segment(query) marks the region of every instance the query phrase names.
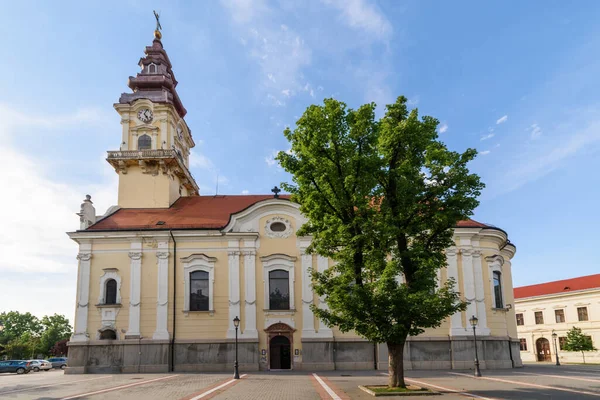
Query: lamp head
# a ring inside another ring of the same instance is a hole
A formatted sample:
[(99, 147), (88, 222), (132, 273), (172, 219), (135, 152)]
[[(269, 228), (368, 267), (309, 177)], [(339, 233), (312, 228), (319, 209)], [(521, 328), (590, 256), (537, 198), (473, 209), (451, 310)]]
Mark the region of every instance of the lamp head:
[(473, 315), (469, 320), (470, 323), (472, 327), (476, 327), (478, 323), (478, 318)]
[(240, 323), (240, 320), (237, 315), (233, 320), (234, 326), (236, 328), (238, 328)]
[(552, 333), (551, 335), (554, 339), (558, 336), (557, 333), (553, 330), (552, 329)]

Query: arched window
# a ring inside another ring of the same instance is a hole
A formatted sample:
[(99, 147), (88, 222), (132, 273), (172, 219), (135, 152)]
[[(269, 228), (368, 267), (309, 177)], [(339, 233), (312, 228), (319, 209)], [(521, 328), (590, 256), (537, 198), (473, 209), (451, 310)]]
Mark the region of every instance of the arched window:
[(149, 64), (148, 69), (149, 74), (156, 74), (157, 72), (157, 66), (154, 64)]
[(105, 284), (105, 304), (116, 304), (117, 292), (117, 283), (115, 279), (108, 279)]
[(100, 334), (100, 340), (115, 340), (117, 339), (115, 330), (110, 329), (104, 329)]
[(138, 138), (138, 150), (147, 150), (151, 149), (152, 145), (152, 142), (150, 136), (146, 134), (144, 134)]
[(190, 311), (209, 311), (209, 273), (204, 271), (196, 271), (190, 273)]
[(289, 272), (282, 270), (274, 270), (269, 272), (269, 310), (286, 310), (290, 309), (289, 282)]
[(498, 308), (504, 308), (502, 289), (501, 272), (497, 271), (493, 271), (493, 285), (494, 291), (495, 307)]

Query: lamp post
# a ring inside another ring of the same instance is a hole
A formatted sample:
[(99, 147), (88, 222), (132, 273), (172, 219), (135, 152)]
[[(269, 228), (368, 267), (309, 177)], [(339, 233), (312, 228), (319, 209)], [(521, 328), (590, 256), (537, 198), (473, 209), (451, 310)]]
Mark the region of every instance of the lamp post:
[(553, 329), (551, 337), (552, 336), (554, 344), (556, 361), (556, 366), (560, 366), (559, 356), (558, 352), (557, 343), (557, 334)]
[(240, 323), (240, 319), (236, 316), (233, 320), (233, 322), (235, 329), (235, 353), (234, 370), (234, 374), (233, 379), (240, 379), (238, 365), (238, 328)]
[(477, 377), (481, 377), (482, 376), (480, 370), (478, 355), (477, 346), (476, 331), (476, 327), (478, 323), (478, 318), (473, 315), (469, 320), (470, 323), (473, 329), (474, 340), (475, 352), (475, 371), (474, 375)]

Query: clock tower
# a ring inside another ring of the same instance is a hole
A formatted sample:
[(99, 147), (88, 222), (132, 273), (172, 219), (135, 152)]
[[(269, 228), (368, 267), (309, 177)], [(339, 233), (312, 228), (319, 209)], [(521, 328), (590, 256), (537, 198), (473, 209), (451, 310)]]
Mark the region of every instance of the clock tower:
[(169, 58), (161, 42), (161, 33), (157, 28), (152, 45), (145, 48), (145, 55), (138, 63), (140, 70), (135, 77), (129, 77), (128, 85), (133, 93), (123, 93), (114, 107), (121, 117), (122, 133), (119, 151), (108, 151), (107, 160), (119, 175), (118, 205), (123, 208), (167, 208), (181, 196), (195, 196), (199, 194), (199, 188), (189, 170), (189, 161), (190, 149), (195, 146), (190, 130), (184, 118), (187, 112), (182, 103), (176, 90), (177, 84)]

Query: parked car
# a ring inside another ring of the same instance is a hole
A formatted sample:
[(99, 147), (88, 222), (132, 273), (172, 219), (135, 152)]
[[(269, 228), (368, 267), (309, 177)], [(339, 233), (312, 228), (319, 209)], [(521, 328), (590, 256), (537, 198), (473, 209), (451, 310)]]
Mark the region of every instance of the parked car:
[(65, 369), (67, 365), (67, 358), (65, 357), (56, 357), (52, 358), (49, 358), (48, 360), (52, 365), (53, 368), (58, 368)]
[(31, 363), (27, 361), (23, 360), (7, 360), (5, 361), (0, 361), (0, 372), (11, 372), (19, 374), (26, 374), (30, 372), (32, 368)]
[(37, 372), (41, 370), (48, 371), (52, 369), (53, 368), (52, 363), (46, 360), (29, 360), (29, 361), (34, 372)]

